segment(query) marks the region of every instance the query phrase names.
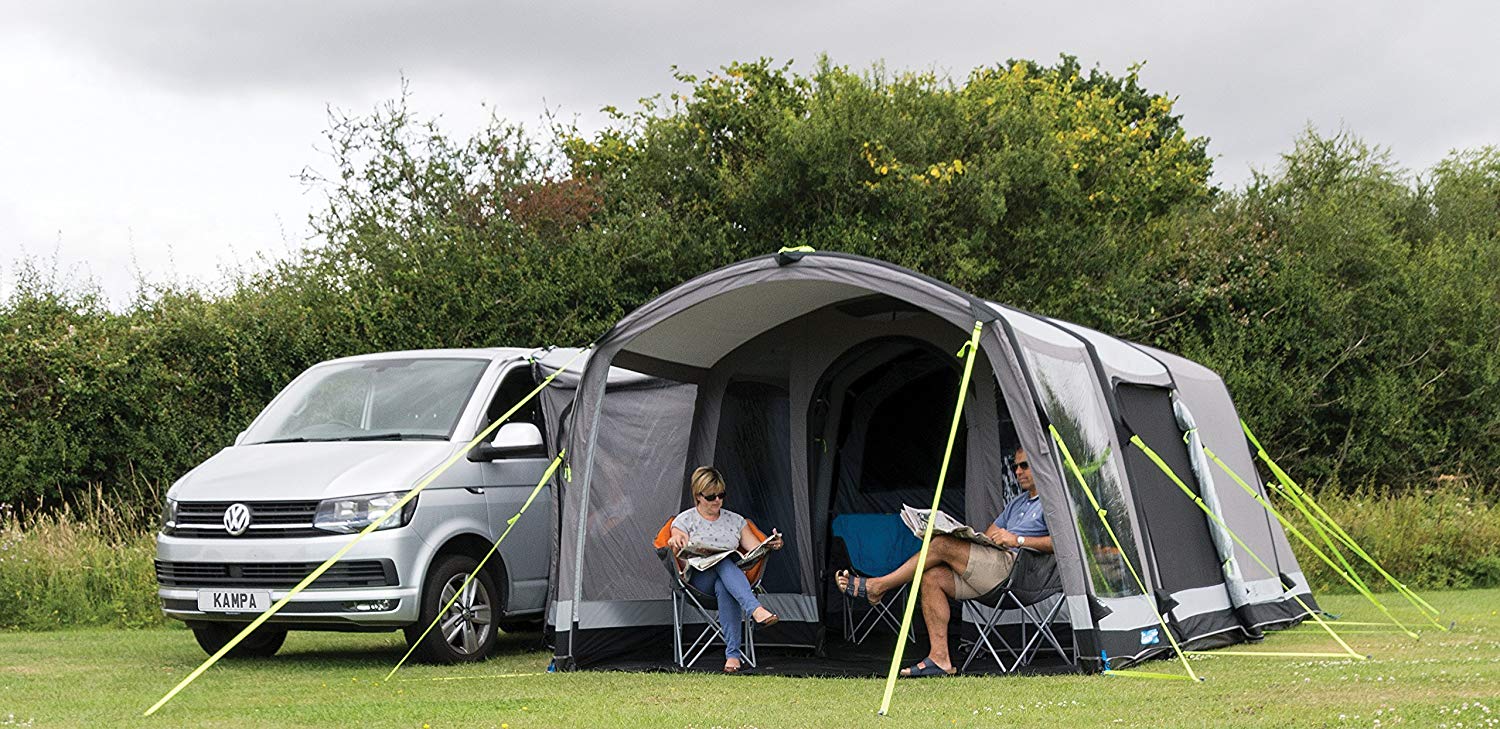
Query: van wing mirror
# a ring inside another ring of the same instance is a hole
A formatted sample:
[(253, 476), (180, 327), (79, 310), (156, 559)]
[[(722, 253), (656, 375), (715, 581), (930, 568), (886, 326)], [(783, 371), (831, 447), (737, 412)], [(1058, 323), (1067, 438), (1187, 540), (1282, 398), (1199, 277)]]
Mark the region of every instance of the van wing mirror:
[(238, 446), (244, 441), (247, 431), (241, 431), (234, 437), (233, 445)]
[(470, 451), (468, 459), (475, 462), (487, 462), (512, 457), (545, 456), (545, 448), (540, 430), (533, 423), (515, 422), (503, 424), (495, 436), (492, 443), (482, 443)]

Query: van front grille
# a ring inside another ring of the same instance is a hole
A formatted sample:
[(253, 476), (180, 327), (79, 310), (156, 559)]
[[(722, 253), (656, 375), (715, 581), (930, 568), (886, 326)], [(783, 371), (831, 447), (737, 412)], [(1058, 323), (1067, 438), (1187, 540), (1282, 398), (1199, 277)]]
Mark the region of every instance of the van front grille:
[(229, 535), (223, 524), (224, 512), (235, 503), (242, 503), (250, 509), (251, 517), (248, 530), (237, 538), (271, 538), (326, 536), (331, 533), (313, 527), (319, 501), (178, 502), (177, 517), (173, 526), (162, 529), (163, 533), (170, 536), (208, 538), (236, 538)]
[[(298, 563), (254, 563), (180, 562), (155, 560), (157, 581), (161, 586), (193, 588), (204, 587), (257, 588), (276, 590), (291, 589), (320, 565), (316, 562)], [(395, 586), (399, 583), (393, 561), (386, 559), (376, 560), (360, 560), (335, 563), (310, 585), (308, 589), (336, 589), (366, 587)]]

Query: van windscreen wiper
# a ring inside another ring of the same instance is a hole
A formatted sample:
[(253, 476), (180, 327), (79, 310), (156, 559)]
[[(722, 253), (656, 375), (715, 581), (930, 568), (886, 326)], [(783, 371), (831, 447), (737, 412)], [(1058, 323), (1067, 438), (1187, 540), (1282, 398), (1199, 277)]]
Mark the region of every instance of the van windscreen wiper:
[(337, 440), (346, 441), (411, 440), (428, 440), (445, 441), (449, 439), (445, 436), (433, 434), (390, 432), (358, 435), (341, 438)]

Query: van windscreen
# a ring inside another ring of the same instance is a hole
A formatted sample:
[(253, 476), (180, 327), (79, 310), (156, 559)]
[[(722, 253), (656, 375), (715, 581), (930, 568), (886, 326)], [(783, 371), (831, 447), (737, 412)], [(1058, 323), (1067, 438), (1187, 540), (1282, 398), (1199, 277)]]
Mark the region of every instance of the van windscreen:
[(326, 364), (314, 367), (293, 382), (269, 407), (246, 435), (242, 444), (354, 440), (448, 440), (488, 361), (480, 359), (442, 358), (408, 358)]

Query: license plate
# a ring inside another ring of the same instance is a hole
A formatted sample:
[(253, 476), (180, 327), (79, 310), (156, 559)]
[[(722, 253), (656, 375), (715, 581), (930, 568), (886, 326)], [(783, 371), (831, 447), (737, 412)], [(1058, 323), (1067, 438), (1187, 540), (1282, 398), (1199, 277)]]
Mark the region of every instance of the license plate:
[(260, 613), (271, 606), (270, 591), (234, 590), (198, 590), (198, 607), (200, 611), (224, 613)]

